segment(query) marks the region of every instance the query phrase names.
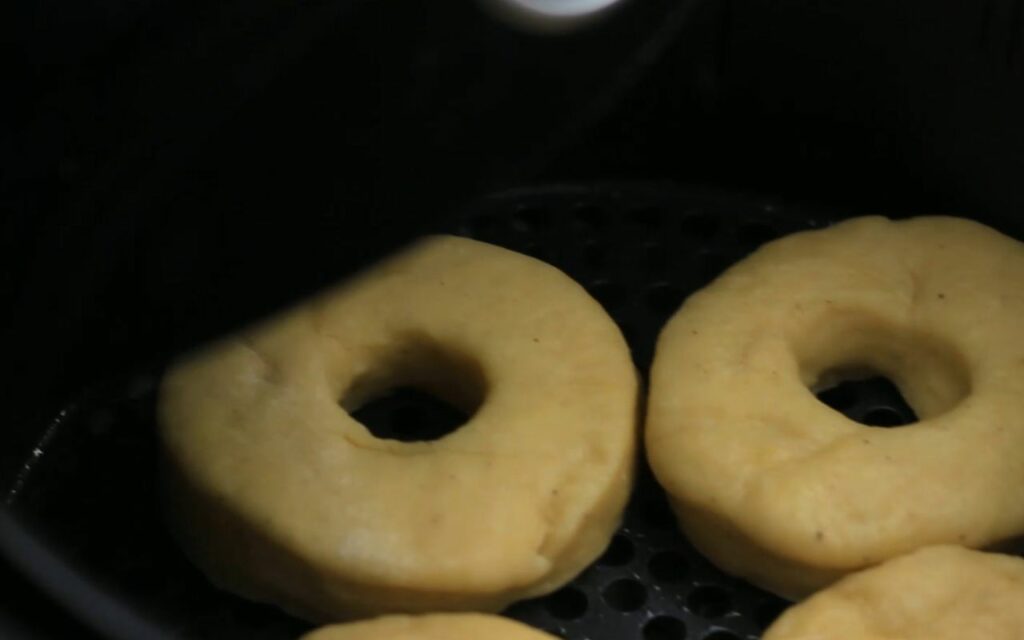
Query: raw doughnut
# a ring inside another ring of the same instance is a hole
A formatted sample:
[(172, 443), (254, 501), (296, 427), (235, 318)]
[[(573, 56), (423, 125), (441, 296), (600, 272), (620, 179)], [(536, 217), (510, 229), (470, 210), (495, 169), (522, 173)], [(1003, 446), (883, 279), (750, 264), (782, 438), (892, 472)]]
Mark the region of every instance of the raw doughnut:
[(789, 610), (770, 627), (763, 640), (822, 640), (828, 638), (847, 640), (1020, 640), (1024, 633), (1024, 559), (969, 550), (952, 546), (940, 546), (923, 549), (844, 579)]
[[(550, 592), (572, 578), (600, 554), (617, 526), (630, 489), (638, 410), (638, 377), (622, 335), (597, 302), (563, 273), (532, 258), (468, 239), (433, 236), (352, 281), (181, 362), (163, 380), (159, 408), (169, 519), (187, 553), (217, 584), (250, 598), (270, 602), (310, 619), (327, 621), (376, 613), (457, 610), (499, 610), (516, 600)], [(436, 441), (404, 442), (376, 438), (347, 412), (396, 387), (416, 386), (465, 409), (473, 417), (459, 429)]]
[(512, 620), (498, 616), (477, 614), (435, 614), (420, 616), (408, 616), (392, 615), (366, 621), (328, 626), (305, 635), (299, 640), (555, 640), (552, 636)]
[[(872, 216), (848, 221), (825, 230), (799, 233), (768, 244), (686, 301), (660, 335), (651, 376), (646, 443), (651, 466), (669, 494), (680, 523), (694, 544), (723, 569), (789, 598), (800, 598), (845, 574), (926, 545), (948, 543), (981, 548), (1024, 534), (1024, 256), (1022, 244), (978, 223), (949, 217), (925, 217), (899, 222)], [(842, 380), (881, 373), (894, 381), (921, 420), (896, 430), (856, 423), (816, 399), (813, 392)]]

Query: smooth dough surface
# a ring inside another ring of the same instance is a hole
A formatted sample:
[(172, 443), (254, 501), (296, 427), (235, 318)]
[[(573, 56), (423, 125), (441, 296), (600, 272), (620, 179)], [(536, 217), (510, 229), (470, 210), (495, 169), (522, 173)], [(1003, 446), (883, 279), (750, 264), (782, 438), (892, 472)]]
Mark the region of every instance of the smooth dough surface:
[[(981, 548), (1024, 534), (1024, 300), (1024, 251), (1021, 244), (981, 224), (951, 217), (925, 217), (902, 221), (866, 216), (823, 230), (795, 234), (765, 245), (684, 303), (660, 334), (652, 370), (645, 441), (650, 462), (689, 538), (720, 567), (789, 598), (800, 598), (848, 573), (927, 545), (948, 543)], [(921, 420), (892, 430), (854, 422), (816, 399), (813, 391), (868, 374), (881, 374), (894, 381)]]
[[(472, 240), (443, 236), (425, 239), (360, 276), (281, 315), (186, 358), (164, 377), (158, 407), (169, 520), (187, 554), (219, 585), (256, 600), (272, 602), (308, 619), (326, 621), (383, 613), (465, 610), (497, 611), (516, 600), (549, 592), (566, 583), (601, 553), (618, 524), (630, 490), (638, 419), (638, 377), (622, 334), (597, 302), (563, 272), (532, 258)], [(459, 429), (436, 441), (404, 442), (376, 438), (347, 412), (399, 385), (419, 387), (466, 409), (473, 417)]]
[(764, 640), (1017, 640), (1024, 637), (1024, 558), (984, 553), (953, 546), (938, 546), (923, 549), (846, 578), (788, 610), (766, 632)]
[(554, 640), (554, 637), (521, 623), (500, 616), (477, 614), (434, 614), (419, 616), (390, 615), (371, 620), (325, 627), (303, 636), (300, 640)]

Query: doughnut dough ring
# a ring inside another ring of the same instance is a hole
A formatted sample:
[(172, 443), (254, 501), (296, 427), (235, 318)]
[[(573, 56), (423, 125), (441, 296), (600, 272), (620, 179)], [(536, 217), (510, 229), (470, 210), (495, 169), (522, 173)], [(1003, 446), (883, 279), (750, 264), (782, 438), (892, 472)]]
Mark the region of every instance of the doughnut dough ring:
[(328, 626), (305, 635), (299, 640), (555, 640), (554, 637), (526, 625), (500, 616), (467, 613), (463, 614), (437, 614), (418, 616), (391, 615), (365, 621)]
[[(895, 222), (877, 216), (850, 220), (824, 230), (800, 233), (769, 243), (690, 298), (661, 331), (652, 369), (645, 444), (652, 468), (669, 495), (680, 524), (695, 546), (723, 569), (791, 599), (801, 598), (842, 576), (926, 545), (949, 543), (982, 549), (1024, 534), (1024, 320), (1024, 251), (1021, 244), (981, 224), (951, 217), (925, 217)], [(818, 401), (812, 393), (840, 380), (876, 373), (894, 380), (921, 420), (896, 430), (871, 427), (854, 422)]]
[(829, 638), (853, 640), (1018, 640), (1024, 636), (1024, 558), (984, 553), (953, 546), (938, 546), (925, 548), (860, 573), (851, 575), (785, 612), (766, 632), (763, 640), (822, 640)]
[[(545, 594), (568, 582), (603, 551), (618, 525), (631, 488), (639, 407), (638, 376), (622, 334), (597, 302), (560, 270), (526, 256), (468, 239), (441, 236), (425, 239), (350, 281), (264, 323), (189, 356), (164, 376), (158, 408), (168, 519), (184, 551), (216, 584), (249, 598), (272, 603), (315, 622), (386, 613), (464, 610), (497, 611), (517, 600)], [(466, 410), (472, 417), (459, 429), (435, 441), (403, 442), (376, 438), (348, 413), (392, 388), (418, 386)]]

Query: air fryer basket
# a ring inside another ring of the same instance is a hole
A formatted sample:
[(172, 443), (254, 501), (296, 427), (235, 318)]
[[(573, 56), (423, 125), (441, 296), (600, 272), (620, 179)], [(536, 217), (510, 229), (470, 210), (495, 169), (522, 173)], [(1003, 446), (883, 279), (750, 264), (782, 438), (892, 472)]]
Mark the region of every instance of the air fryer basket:
[[(36, 525), (44, 538), (83, 572), (172, 637), (282, 639), (295, 637), (309, 626), (269, 606), (248, 602), (213, 587), (176, 549), (161, 521), (155, 464), (154, 393), (161, 366), (124, 379), (104, 381), (87, 390), (53, 416), (5, 498), (14, 511)], [(750, 196), (730, 195), (669, 185), (611, 184), (592, 186), (554, 186), (505, 192), (476, 201), (439, 224), (436, 230), (469, 236), (517, 250), (550, 262), (587, 287), (619, 324), (631, 347), (636, 366), (646, 375), (660, 327), (687, 296), (765, 241), (796, 231), (823, 227), (852, 214), (848, 211), (794, 206)], [(675, 525), (664, 495), (643, 463), (624, 521), (602, 558), (557, 593), (513, 605), (505, 614), (573, 640), (753, 640), (787, 606), (784, 601), (720, 572), (691, 547)], [(851, 417), (880, 427), (913, 421), (913, 413), (889, 384), (877, 381), (839, 388), (821, 399)], [(373, 416), (379, 427), (400, 436), (420, 407), (414, 399), (397, 397)]]

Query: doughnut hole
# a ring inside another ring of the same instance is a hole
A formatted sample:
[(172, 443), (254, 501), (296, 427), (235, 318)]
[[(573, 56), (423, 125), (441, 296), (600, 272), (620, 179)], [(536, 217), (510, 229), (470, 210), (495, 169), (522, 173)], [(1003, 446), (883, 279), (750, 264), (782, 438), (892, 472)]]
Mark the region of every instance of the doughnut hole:
[(693, 613), (704, 618), (711, 619), (721, 617), (733, 610), (733, 605), (729, 592), (719, 587), (709, 585), (697, 587), (687, 598), (687, 606)]
[(687, 637), (687, 629), (685, 623), (678, 618), (671, 616), (664, 615), (653, 618), (646, 623), (643, 628), (643, 640), (685, 640)]
[(480, 365), (469, 356), (426, 339), (406, 339), (377, 358), (370, 369), (355, 377), (341, 395), (340, 405), (376, 438), (412, 442), (437, 440), (452, 433), (470, 420), (483, 403), (487, 392), (487, 383)]
[(647, 590), (641, 582), (630, 578), (621, 578), (606, 586), (602, 593), (605, 603), (617, 611), (628, 612), (641, 608), (647, 602)]
[(569, 585), (545, 597), (543, 601), (546, 610), (554, 617), (561, 620), (575, 620), (585, 615), (589, 606), (588, 598), (584, 592), (577, 588)]
[(893, 427), (907, 425), (918, 421), (917, 415), (907, 402), (898, 388), (887, 377), (874, 375), (866, 378), (843, 380), (836, 385), (820, 391), (816, 395), (820, 401), (850, 418), (868, 426)]
[(883, 399), (883, 406), (866, 407), (866, 413), (856, 419), (868, 424), (873, 415), (878, 426), (893, 426), (902, 421), (899, 414), (904, 412), (910, 421), (930, 418), (947, 412), (962, 402), (971, 392), (971, 382), (964, 356), (954, 345), (931, 333), (895, 324), (871, 313), (835, 310), (822, 321), (801, 326), (790, 337), (802, 381), (807, 388), (826, 404), (849, 415), (857, 401), (858, 387), (849, 383), (858, 381), (874, 386)]

